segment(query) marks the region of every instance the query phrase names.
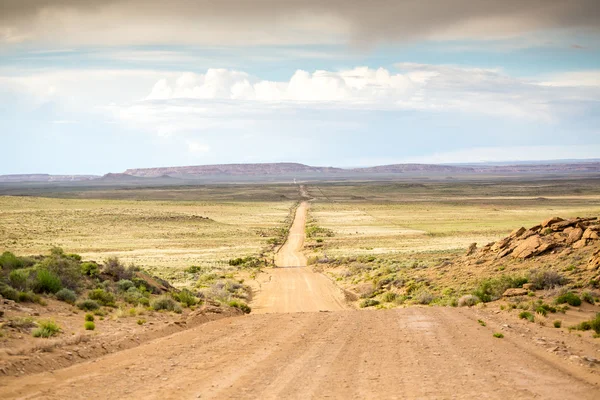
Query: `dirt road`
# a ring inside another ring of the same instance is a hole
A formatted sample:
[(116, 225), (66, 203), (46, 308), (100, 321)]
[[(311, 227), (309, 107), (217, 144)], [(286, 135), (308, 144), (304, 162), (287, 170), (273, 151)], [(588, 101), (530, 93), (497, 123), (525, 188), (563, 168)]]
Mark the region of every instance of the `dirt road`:
[[(272, 269), (261, 284), (262, 288), (253, 304), (256, 315), (222, 319), (142, 344), (138, 347), (112, 354), (57, 371), (17, 378), (0, 378), (0, 398), (91, 399), (180, 399), (191, 398), (214, 399), (290, 399), (329, 398), (350, 399), (481, 398), (495, 399), (526, 398), (561, 399), (598, 399), (600, 378), (583, 367), (569, 363), (534, 346), (529, 339), (508, 331), (502, 340), (491, 335), (504, 327), (491, 316), (485, 328), (476, 321), (480, 317), (474, 310), (436, 307), (419, 307), (391, 310), (346, 310), (339, 291), (327, 278), (301, 267)], [(279, 259), (282, 266), (298, 266), (306, 261), (298, 254), (304, 237), (303, 222), (307, 205), (303, 204), (294, 224), (292, 234)], [(321, 309), (342, 310), (330, 312), (291, 312), (296, 311), (317, 311)]]
[(249, 398), (273, 399), (340, 398), (491, 398), (597, 399), (598, 388), (581, 380), (579, 371), (555, 365), (520, 344), (518, 338), (495, 339), (492, 335), (492, 328), (479, 326), (468, 310), (440, 308), (408, 308), (398, 310), (254, 315), (217, 321), (89, 362), (52, 373), (0, 380), (0, 398), (132, 398), (169, 399), (193, 398), (214, 399)]
[(254, 313), (310, 312), (343, 310), (347, 308), (342, 291), (326, 277), (317, 273), (306, 267), (306, 258), (302, 252), (305, 235), (305, 225), (309, 204), (303, 201), (298, 208), (287, 240), (277, 254), (276, 261), (278, 268), (270, 269), (259, 276), (257, 281), (253, 282), (254, 299), (251, 305)]

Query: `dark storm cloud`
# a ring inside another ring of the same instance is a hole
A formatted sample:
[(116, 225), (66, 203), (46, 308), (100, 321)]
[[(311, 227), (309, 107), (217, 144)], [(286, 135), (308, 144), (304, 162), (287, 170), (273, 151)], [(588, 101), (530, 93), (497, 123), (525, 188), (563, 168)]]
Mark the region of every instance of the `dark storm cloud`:
[(517, 35), (526, 32), (544, 29), (572, 29), (598, 32), (600, 28), (600, 0), (438, 0), (244, 0), (193, 1), (189, 0), (112, 0), (104, 1), (82, 0), (0, 0), (0, 40), (4, 35), (4, 41), (62, 40), (86, 42), (130, 41), (135, 42), (198, 42), (243, 41), (247, 39), (270, 42), (306, 42), (340, 40), (355, 42), (404, 41), (426, 38), (485, 38)]

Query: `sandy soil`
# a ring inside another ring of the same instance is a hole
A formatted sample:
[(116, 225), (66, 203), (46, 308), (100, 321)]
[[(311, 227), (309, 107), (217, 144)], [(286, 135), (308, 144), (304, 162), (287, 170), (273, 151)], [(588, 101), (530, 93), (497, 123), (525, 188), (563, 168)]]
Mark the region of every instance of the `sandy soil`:
[[(0, 380), (0, 398), (101, 398), (128, 399), (138, 398), (161, 399), (200, 398), (206, 399), (369, 398), (489, 398), (598, 399), (600, 378), (594, 369), (564, 360), (536, 346), (527, 335), (507, 328), (503, 340), (491, 335), (503, 329), (500, 321), (495, 322), (491, 313), (483, 312), (490, 320), (485, 327), (478, 324), (482, 311), (468, 309), (419, 307), (391, 310), (347, 310), (324, 312), (290, 312), (345, 308), (339, 290), (323, 276), (302, 268), (274, 268), (266, 277), (253, 305), (258, 313), (271, 313), (221, 319), (148, 342), (139, 346), (54, 372)], [(285, 267), (303, 262), (297, 255), (303, 239), (300, 235), (305, 211), (300, 211), (291, 236), (280, 257)]]

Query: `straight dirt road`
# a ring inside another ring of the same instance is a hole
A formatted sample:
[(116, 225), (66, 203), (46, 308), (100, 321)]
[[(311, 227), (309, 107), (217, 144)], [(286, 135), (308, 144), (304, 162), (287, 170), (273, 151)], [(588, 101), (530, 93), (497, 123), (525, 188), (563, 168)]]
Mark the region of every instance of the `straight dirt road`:
[(276, 261), (277, 268), (271, 269), (260, 275), (256, 282), (253, 282), (254, 299), (251, 305), (254, 313), (269, 313), (333, 311), (347, 309), (343, 293), (338, 287), (322, 274), (315, 273), (306, 266), (306, 258), (302, 252), (305, 236), (305, 226), (309, 203), (303, 201), (297, 209), (287, 240), (276, 255)]
[[(143, 344), (137, 347), (50, 373), (0, 379), (0, 398), (101, 399), (297, 399), (320, 398), (353, 399), (477, 398), (500, 399), (525, 398), (558, 399), (598, 399), (600, 378), (583, 367), (569, 363), (532, 345), (526, 338), (507, 332), (503, 340), (491, 335), (502, 327), (490, 320), (485, 327), (478, 324), (475, 310), (437, 307), (418, 307), (390, 310), (346, 310), (339, 289), (325, 277), (301, 267), (272, 269), (252, 305), (260, 314), (218, 320)], [(299, 208), (291, 237), (279, 265), (297, 267), (304, 259), (298, 255), (302, 244), (306, 208)], [(318, 312), (322, 308), (339, 311)]]

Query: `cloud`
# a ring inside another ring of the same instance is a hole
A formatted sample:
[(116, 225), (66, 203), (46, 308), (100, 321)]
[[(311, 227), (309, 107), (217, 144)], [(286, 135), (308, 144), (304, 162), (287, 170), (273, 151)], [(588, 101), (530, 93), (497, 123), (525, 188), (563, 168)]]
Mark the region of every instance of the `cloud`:
[(174, 0), (167, 2), (156, 0), (57, 0), (50, 2), (43, 0), (5, 0), (0, 3), (0, 40), (9, 43), (29, 41), (78, 43), (83, 44), (116, 44), (181, 43), (218, 44), (338, 43), (343, 42), (365, 45), (380, 42), (402, 42), (421, 39), (459, 39), (466, 38), (483, 39), (513, 37), (524, 33), (548, 29), (588, 30), (597, 34), (599, 30), (600, 6), (597, 0), (514, 0), (492, 1), (468, 0), (423, 1), (405, 0), (374, 0), (367, 2), (360, 0), (258, 0), (254, 1), (240, 0), (202, 1)]
[(187, 145), (189, 152), (194, 153), (206, 153), (210, 151), (210, 146), (197, 142), (191, 141), (187, 141)]

